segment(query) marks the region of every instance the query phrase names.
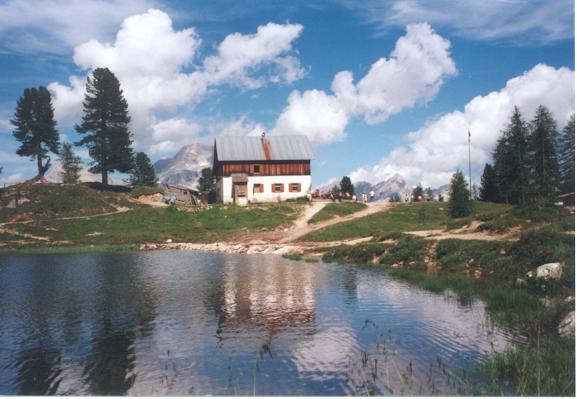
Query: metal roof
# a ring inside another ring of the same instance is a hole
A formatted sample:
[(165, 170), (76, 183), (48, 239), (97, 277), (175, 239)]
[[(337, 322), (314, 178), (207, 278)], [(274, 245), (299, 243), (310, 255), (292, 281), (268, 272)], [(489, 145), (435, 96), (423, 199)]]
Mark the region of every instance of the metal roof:
[[(267, 161), (261, 137), (257, 136), (220, 136), (215, 139), (216, 153), (216, 159), (219, 161)], [(269, 144), (271, 152), (271, 158), (268, 160), (309, 160), (314, 159), (314, 157), (310, 143), (307, 137), (302, 135), (292, 135), (290, 136), (266, 136), (265, 139)]]

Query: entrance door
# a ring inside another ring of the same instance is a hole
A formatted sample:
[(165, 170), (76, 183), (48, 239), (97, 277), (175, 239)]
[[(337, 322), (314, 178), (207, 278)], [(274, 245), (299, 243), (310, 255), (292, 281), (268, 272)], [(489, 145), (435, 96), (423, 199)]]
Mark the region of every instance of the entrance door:
[(245, 182), (235, 182), (233, 185), (233, 195), (234, 203), (241, 206), (244, 206), (248, 204), (247, 195), (247, 183)]

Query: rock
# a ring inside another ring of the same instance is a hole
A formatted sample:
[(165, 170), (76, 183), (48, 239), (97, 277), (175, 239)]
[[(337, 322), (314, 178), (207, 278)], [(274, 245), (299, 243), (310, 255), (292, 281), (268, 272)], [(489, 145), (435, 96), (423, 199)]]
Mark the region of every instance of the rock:
[(549, 297), (542, 297), (544, 298), (540, 298), (540, 302), (546, 307), (550, 308), (554, 306), (555, 304), (555, 300)]
[(550, 263), (542, 265), (537, 268), (536, 275), (537, 278), (553, 279), (557, 280), (561, 278), (562, 272), (562, 267), (561, 263), (555, 262), (557, 263)]
[(168, 239), (167, 238), (166, 243), (172, 243), (172, 239)]
[(532, 271), (528, 271), (530, 272), (526, 272), (528, 273), (526, 274), (528, 278), (533, 278), (535, 275), (536, 274)]
[(562, 336), (570, 336), (575, 334), (575, 311), (573, 310), (565, 316), (561, 322), (559, 324), (558, 329), (558, 333)]
[(499, 251), (500, 255), (505, 255), (506, 254), (506, 250), (504, 249), (502, 249)]

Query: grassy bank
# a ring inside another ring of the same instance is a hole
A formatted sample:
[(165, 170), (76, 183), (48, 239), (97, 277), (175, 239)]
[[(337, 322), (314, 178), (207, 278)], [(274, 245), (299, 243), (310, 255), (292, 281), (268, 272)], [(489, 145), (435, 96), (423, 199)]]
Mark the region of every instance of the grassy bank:
[(270, 230), (291, 220), (296, 215), (296, 206), (274, 205), (258, 207), (241, 208), (233, 206), (217, 206), (198, 212), (193, 212), (171, 208), (157, 208), (141, 207), (124, 212), (111, 215), (87, 219), (60, 220), (54, 219), (38, 220), (31, 223), (10, 225), (21, 232), (49, 238), (53, 241), (64, 241), (74, 245), (137, 244), (148, 242), (163, 242), (167, 240), (194, 242), (210, 242), (228, 240), (238, 233), (262, 230)]
[(449, 219), (447, 215), (447, 204), (438, 202), (398, 204), (391, 209), (364, 217), (327, 227), (313, 232), (303, 237), (301, 241), (323, 242), (350, 239), (369, 236), (378, 237), (401, 232), (443, 229), (456, 229), (477, 222), (477, 231), (487, 231), (495, 233), (504, 233), (512, 230), (521, 231), (540, 228), (547, 226), (557, 231), (574, 231), (574, 216), (566, 208), (545, 204), (536, 204), (522, 208), (516, 208), (506, 204), (499, 204), (475, 201), (472, 215), (465, 218)]
[[(326, 249), (323, 261), (355, 264), (365, 267), (386, 269), (392, 276), (409, 282), (431, 292), (440, 293), (450, 290), (464, 306), (476, 298), (483, 299), (493, 323), (525, 333), (528, 342), (516, 345), (504, 353), (496, 354), (479, 370), (491, 383), (479, 390), (478, 394), (494, 394), (513, 393), (519, 395), (573, 395), (575, 391), (575, 363), (574, 338), (563, 338), (557, 334), (557, 325), (565, 314), (574, 309), (574, 300), (566, 300), (575, 295), (574, 277), (575, 261), (574, 236), (561, 232), (551, 223), (547, 228), (525, 231), (517, 242), (503, 242), (454, 240), (426, 241), (420, 238), (401, 234), (391, 234), (373, 242)], [(527, 278), (526, 273), (545, 263), (556, 261), (565, 264), (562, 278), (558, 281)]]
[[(0, 232), (1, 247), (3, 251), (35, 251), (40, 247), (68, 246), (72, 248), (80, 248), (92, 245), (104, 248), (113, 248), (108, 246), (127, 246), (167, 241), (210, 242), (229, 240), (239, 235), (257, 231), (268, 231), (289, 223), (298, 215), (303, 205), (298, 202), (278, 204), (251, 205), (245, 208), (230, 206), (216, 205), (201, 209), (183, 206), (163, 208), (156, 208), (140, 204), (131, 199), (135, 194), (128, 189), (115, 187), (105, 190), (98, 186), (83, 184), (70, 186), (51, 184), (24, 184), (2, 193), (5, 201), (12, 201), (17, 194), (21, 202), (17, 208), (5, 208), (0, 211), (0, 220), (7, 223)], [(34, 239), (34, 235), (45, 240)], [(143, 193), (137, 189), (136, 194)], [(26, 203), (21, 203), (25, 197)]]
[(312, 224), (331, 219), (338, 216), (345, 216), (357, 212), (366, 208), (366, 204), (355, 202), (343, 202), (339, 203), (338, 202), (334, 203), (331, 203), (327, 205), (312, 217), (307, 223)]
[(116, 245), (112, 244), (106, 244), (96, 245), (90, 244), (92, 245), (79, 245), (57, 246), (44, 246), (46, 245), (38, 246), (30, 245), (22, 246), (0, 247), (0, 255), (19, 254), (70, 254), (83, 253), (116, 252), (135, 251), (139, 249), (139, 245), (135, 244)]
[(37, 184), (25, 183), (0, 190), (0, 222), (18, 219), (46, 218), (69, 217), (86, 216), (115, 211), (119, 207), (128, 207), (135, 205), (128, 200), (130, 190), (126, 187), (112, 186), (105, 190), (95, 183), (86, 183), (74, 185), (48, 184)]

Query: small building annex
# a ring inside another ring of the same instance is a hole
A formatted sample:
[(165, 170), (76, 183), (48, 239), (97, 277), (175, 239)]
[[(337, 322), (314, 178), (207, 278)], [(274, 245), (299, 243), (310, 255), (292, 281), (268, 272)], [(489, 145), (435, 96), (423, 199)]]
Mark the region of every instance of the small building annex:
[(221, 136), (216, 138), (214, 147), (213, 172), (216, 178), (217, 192), (217, 201), (225, 203), (234, 203), (240, 205), (245, 205), (249, 202), (267, 202), (283, 200), (311, 195), (311, 161), (314, 157), (309, 140), (306, 136), (267, 136), (263, 133), (261, 137), (255, 136)]

